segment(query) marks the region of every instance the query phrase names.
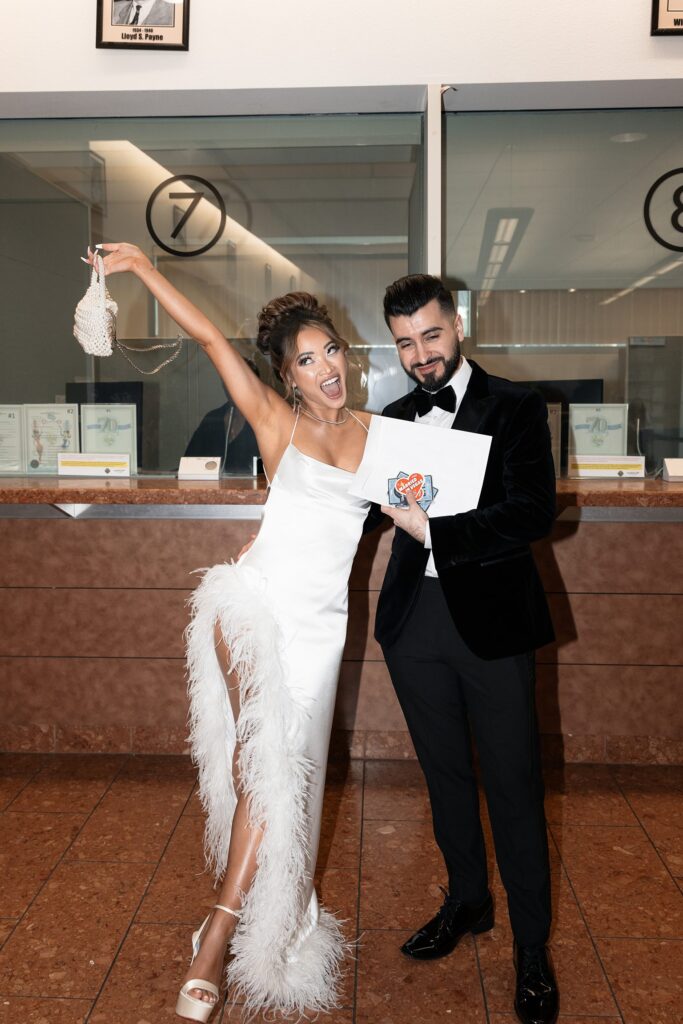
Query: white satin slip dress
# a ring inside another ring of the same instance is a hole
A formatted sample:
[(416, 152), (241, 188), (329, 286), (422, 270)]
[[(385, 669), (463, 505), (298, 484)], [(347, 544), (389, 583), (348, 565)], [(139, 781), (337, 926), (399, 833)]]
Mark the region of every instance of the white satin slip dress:
[[(319, 840), (327, 756), (341, 659), (346, 636), (348, 581), (369, 503), (348, 493), (351, 473), (303, 454), (292, 444), (299, 416), (270, 487), (260, 530), (250, 550), (236, 563), (219, 564), (207, 570), (190, 600), (192, 616), (187, 635), (192, 756), (198, 765), (200, 796), (207, 815), (205, 842), (207, 861), (220, 879), (225, 870), (236, 798), (232, 780), (232, 757), (236, 741), (240, 742), (239, 771), (253, 823), (265, 829), (257, 854), (257, 870), (231, 944), (227, 978), (250, 1010), (269, 1008), (286, 1015), (333, 1008), (338, 1004), (338, 985), (345, 944), (337, 920), (318, 905), (313, 882)], [(214, 643), (214, 624), (219, 620), (240, 688), (240, 712), (236, 729)]]

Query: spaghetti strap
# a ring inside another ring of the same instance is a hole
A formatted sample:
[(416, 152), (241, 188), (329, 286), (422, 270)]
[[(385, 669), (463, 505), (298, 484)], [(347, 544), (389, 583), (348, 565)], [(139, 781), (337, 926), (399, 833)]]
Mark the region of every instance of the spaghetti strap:
[(349, 410), (349, 414), (361, 425), (366, 432), (367, 433), (369, 433), (368, 427), (366, 426), (358, 416), (356, 416), (352, 410)]
[(297, 408), (295, 420), (288, 445), (292, 444), (296, 428), (298, 424), (301, 406), (297, 403)]
[[(296, 428), (298, 424), (300, 411), (300, 405), (297, 404), (296, 411), (296, 415), (292, 430), (288, 444), (282, 454), (281, 460), (287, 450), (292, 444)], [(263, 467), (265, 476), (269, 487), (272, 487), (272, 482), (267, 473), (264, 462)], [(277, 469), (274, 475), (275, 477), (277, 474)]]

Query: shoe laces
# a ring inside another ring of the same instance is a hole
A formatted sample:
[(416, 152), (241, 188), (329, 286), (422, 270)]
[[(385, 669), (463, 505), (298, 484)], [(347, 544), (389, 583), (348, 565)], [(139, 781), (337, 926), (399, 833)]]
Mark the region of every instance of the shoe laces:
[(543, 990), (550, 990), (550, 980), (548, 974), (548, 962), (545, 947), (540, 947), (522, 947), (518, 952), (524, 987), (533, 992), (541, 994)]
[(442, 918), (446, 918), (452, 915), (458, 908), (461, 904), (461, 901), (457, 898), (451, 895), (447, 889), (443, 886), (439, 884), (439, 888), (444, 896), (444, 900), (441, 907), (438, 912), (438, 916)]

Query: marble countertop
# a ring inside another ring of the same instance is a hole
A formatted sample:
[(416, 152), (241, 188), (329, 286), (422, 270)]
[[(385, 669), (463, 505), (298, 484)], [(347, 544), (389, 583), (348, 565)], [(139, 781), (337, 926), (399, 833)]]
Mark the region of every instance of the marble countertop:
[(579, 479), (562, 478), (557, 480), (557, 502), (559, 511), (573, 507), (651, 508), (683, 508), (683, 483), (667, 482), (660, 479), (655, 480)]
[[(265, 477), (224, 478), (219, 481), (179, 481), (172, 477), (154, 476), (126, 479), (59, 478), (51, 476), (39, 477), (0, 477), (0, 504), (58, 504), (66, 502), (84, 504), (191, 505), (259, 505), (265, 503), (267, 487)], [(563, 478), (557, 481), (558, 511), (573, 507), (683, 508), (683, 483), (668, 483), (661, 480), (580, 480)]]
[(154, 476), (125, 479), (38, 477), (0, 477), (0, 504), (59, 504), (65, 502), (83, 504), (133, 504), (137, 505), (186, 504), (256, 505), (265, 503), (267, 488), (265, 477), (224, 478), (218, 481), (180, 481), (173, 477)]

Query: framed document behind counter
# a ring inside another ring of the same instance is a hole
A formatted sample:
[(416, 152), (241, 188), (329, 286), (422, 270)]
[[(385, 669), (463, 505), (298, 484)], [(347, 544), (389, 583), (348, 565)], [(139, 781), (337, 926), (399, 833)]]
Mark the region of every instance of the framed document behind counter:
[(27, 474), (58, 474), (58, 453), (79, 452), (79, 437), (78, 406), (69, 404), (38, 404), (23, 406), (25, 434), (25, 461)]
[(0, 474), (23, 474), (25, 470), (24, 439), (24, 421), (22, 405), (0, 405)]
[(135, 427), (136, 441), (135, 457), (131, 456), (131, 467), (144, 465), (142, 446), (143, 406), (143, 396), (148, 394), (150, 383), (139, 381), (102, 381), (100, 382), (65, 382), (65, 393), (67, 402), (77, 403), (82, 407), (89, 405), (109, 406), (134, 405), (136, 414), (133, 422)]
[(81, 427), (82, 449), (83, 453), (97, 453), (128, 454), (130, 458), (130, 471), (133, 475), (137, 474), (137, 450), (136, 405), (120, 403), (107, 405), (95, 403), (81, 405)]
[[(560, 463), (556, 468), (559, 476), (567, 467), (567, 455), (570, 442), (568, 435), (568, 410), (571, 403), (603, 403), (604, 381), (599, 378), (586, 378), (584, 379), (564, 379), (521, 381), (524, 385), (540, 392), (549, 407), (549, 417), (556, 414), (550, 414), (550, 406), (559, 404), (561, 408), (560, 423), (561, 430), (559, 443)], [(555, 424), (550, 422), (551, 435)], [(554, 446), (553, 453), (558, 449)]]
[(625, 455), (627, 451), (628, 413), (628, 404), (600, 404), (594, 405), (581, 403), (569, 405), (569, 450), (571, 454), (590, 455)]

